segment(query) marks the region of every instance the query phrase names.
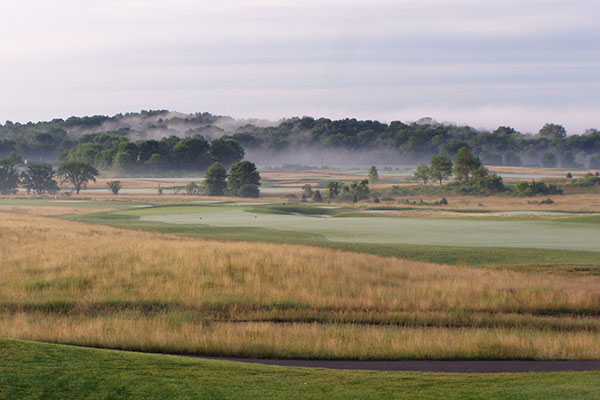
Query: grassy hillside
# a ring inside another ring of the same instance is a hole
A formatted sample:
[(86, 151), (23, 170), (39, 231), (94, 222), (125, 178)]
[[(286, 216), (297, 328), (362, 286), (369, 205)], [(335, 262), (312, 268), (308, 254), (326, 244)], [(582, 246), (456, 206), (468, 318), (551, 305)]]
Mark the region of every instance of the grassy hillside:
[(456, 399), (541, 399), (546, 400), (570, 398), (591, 399), (600, 397), (600, 372), (496, 374), (448, 374), (352, 371), (338, 371), (319, 369), (289, 368), (177, 357), (112, 351), (0, 339), (0, 399), (114, 399), (118, 398), (139, 399), (252, 399), (429, 399), (433, 398)]
[(0, 219), (0, 249), (3, 271), (0, 277), (0, 336), (102, 347), (160, 352), (265, 357), (298, 358), (393, 359), (414, 358), (469, 359), (512, 358), (543, 359), (575, 359), (600, 358), (599, 277), (564, 276), (454, 267), (304, 246), (259, 243), (202, 241), (196, 238), (126, 230), (39, 217), (3, 213)]

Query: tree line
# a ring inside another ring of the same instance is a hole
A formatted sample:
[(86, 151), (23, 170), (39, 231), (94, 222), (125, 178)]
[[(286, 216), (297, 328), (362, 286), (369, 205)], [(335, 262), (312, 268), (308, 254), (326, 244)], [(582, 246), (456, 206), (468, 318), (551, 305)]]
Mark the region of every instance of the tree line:
[[(350, 151), (380, 150), (385, 152), (388, 162), (408, 163), (421, 162), (441, 153), (455, 160), (461, 147), (468, 147), (485, 165), (515, 165), (599, 169), (600, 165), (600, 130), (592, 129), (569, 135), (561, 124), (547, 123), (535, 134), (524, 134), (508, 126), (501, 126), (490, 132), (469, 127), (437, 123), (431, 119), (423, 119), (413, 123), (394, 121), (390, 123), (352, 118), (337, 120), (307, 117), (285, 119), (272, 126), (260, 126), (206, 113), (188, 114), (176, 114), (163, 110), (107, 116), (73, 117), (45, 122), (21, 124), (8, 121), (0, 127), (0, 158), (14, 152), (27, 159), (54, 161), (59, 157), (82, 161), (101, 169), (137, 168), (141, 172), (173, 168), (178, 171), (205, 169), (215, 161), (230, 165), (239, 160), (240, 148), (248, 150), (289, 151), (301, 147), (309, 149), (342, 149)], [(221, 143), (221, 150), (211, 149), (212, 143), (205, 138), (225, 136), (227, 143)], [(235, 162), (221, 157), (218, 151), (226, 152)], [(137, 140), (133, 138), (154, 136), (161, 139)]]
[(194, 135), (190, 137), (182, 138), (171, 136), (158, 140), (140, 140), (132, 143), (125, 136), (106, 134), (88, 134), (83, 137), (75, 148), (61, 154), (60, 161), (79, 161), (93, 166), (101, 170), (121, 174), (133, 175), (138, 174), (164, 174), (165, 172), (190, 173), (205, 171), (213, 163), (218, 162), (228, 167), (242, 160), (245, 154), (242, 145), (236, 140), (229, 137), (221, 137), (210, 142), (201, 135)]
[[(63, 161), (56, 171), (50, 163), (28, 163), (26, 169), (22, 171), (18, 170), (16, 161), (10, 158), (0, 158), (0, 195), (16, 194), (20, 185), (28, 191), (39, 195), (58, 193), (60, 189), (56, 179), (60, 179), (63, 183), (71, 185), (77, 195), (91, 181), (95, 182), (100, 173), (94, 166), (80, 161)], [(260, 193), (261, 177), (254, 163), (247, 161), (241, 161), (233, 164), (228, 173), (224, 164), (215, 161), (206, 172), (205, 179), (202, 186), (198, 186), (193, 182), (186, 187), (189, 194), (204, 194), (213, 196), (259, 197)], [(115, 180), (106, 183), (113, 194), (118, 194), (121, 188), (121, 181)]]
[(432, 179), (439, 182), (440, 185), (449, 178), (454, 176), (454, 181), (449, 185), (453, 191), (474, 194), (490, 194), (504, 191), (506, 188), (503, 183), (503, 178), (484, 167), (482, 161), (472, 153), (471, 149), (465, 146), (460, 149), (457, 153), (455, 164), (448, 156), (442, 155), (433, 156), (429, 165), (423, 164), (419, 165), (413, 175), (413, 178), (426, 184)]
[(0, 194), (16, 194), (19, 186), (24, 187), (28, 193), (43, 194), (47, 193), (54, 194), (60, 191), (57, 180), (60, 179), (65, 183), (70, 183), (77, 194), (85, 187), (89, 181), (95, 181), (99, 173), (95, 168), (87, 164), (75, 161), (64, 162), (59, 166), (58, 170), (54, 170), (53, 166), (48, 163), (29, 163), (24, 171), (19, 172), (14, 161), (9, 158), (0, 158)]

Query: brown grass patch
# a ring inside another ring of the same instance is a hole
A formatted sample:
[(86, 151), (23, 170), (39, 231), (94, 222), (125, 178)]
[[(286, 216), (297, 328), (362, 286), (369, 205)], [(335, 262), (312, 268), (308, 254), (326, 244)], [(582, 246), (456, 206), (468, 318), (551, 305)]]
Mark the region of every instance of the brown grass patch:
[[(193, 238), (124, 230), (4, 212), (0, 216), (0, 336), (117, 347), (208, 353), (234, 353), (238, 355), (302, 356), (313, 357), (317, 353), (327, 357), (373, 358), (419, 357), (478, 358), (484, 355), (506, 358), (596, 358), (600, 342), (597, 323), (600, 307), (600, 277), (577, 277), (453, 267), (303, 246), (197, 240)], [(346, 340), (331, 338), (336, 331)], [(445, 342), (444, 351), (432, 344)], [(559, 343), (569, 344), (561, 353)], [(389, 336), (389, 341), (376, 339)]]

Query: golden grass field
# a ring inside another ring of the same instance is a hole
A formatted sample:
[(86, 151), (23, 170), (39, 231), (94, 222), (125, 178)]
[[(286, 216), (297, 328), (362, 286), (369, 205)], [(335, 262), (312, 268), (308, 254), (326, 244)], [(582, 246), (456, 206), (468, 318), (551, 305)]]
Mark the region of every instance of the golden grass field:
[(398, 358), (491, 358), (581, 359), (600, 358), (600, 277), (550, 275), (502, 270), (453, 267), (303, 246), (201, 240), (189, 237), (125, 230), (53, 219), (22, 213), (0, 212), (0, 336), (105, 347), (180, 353), (266, 357), (393, 359)]

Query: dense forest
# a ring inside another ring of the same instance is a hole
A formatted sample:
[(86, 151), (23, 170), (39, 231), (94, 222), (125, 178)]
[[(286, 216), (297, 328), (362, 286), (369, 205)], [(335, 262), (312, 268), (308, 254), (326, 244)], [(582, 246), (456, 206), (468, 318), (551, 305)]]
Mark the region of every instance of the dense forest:
[(469, 127), (438, 123), (428, 118), (411, 123), (395, 121), (388, 124), (376, 121), (350, 119), (334, 120), (308, 117), (284, 119), (275, 123), (261, 120), (241, 120), (204, 113), (184, 114), (161, 110), (105, 116), (72, 117), (44, 122), (20, 124), (9, 121), (0, 126), (0, 157), (12, 156), (24, 160), (52, 162), (74, 160), (88, 163), (101, 170), (129, 173), (203, 171), (216, 161), (229, 166), (245, 157), (261, 165), (274, 165), (288, 163), (305, 163), (334, 165), (360, 163), (368, 164), (409, 165), (429, 160), (432, 155), (445, 154), (454, 159), (459, 149), (466, 146), (487, 165), (515, 165), (599, 169), (600, 165), (600, 131), (596, 129), (568, 134), (563, 126), (550, 123), (545, 125), (535, 134), (523, 134), (510, 127), (502, 126), (490, 132)]

